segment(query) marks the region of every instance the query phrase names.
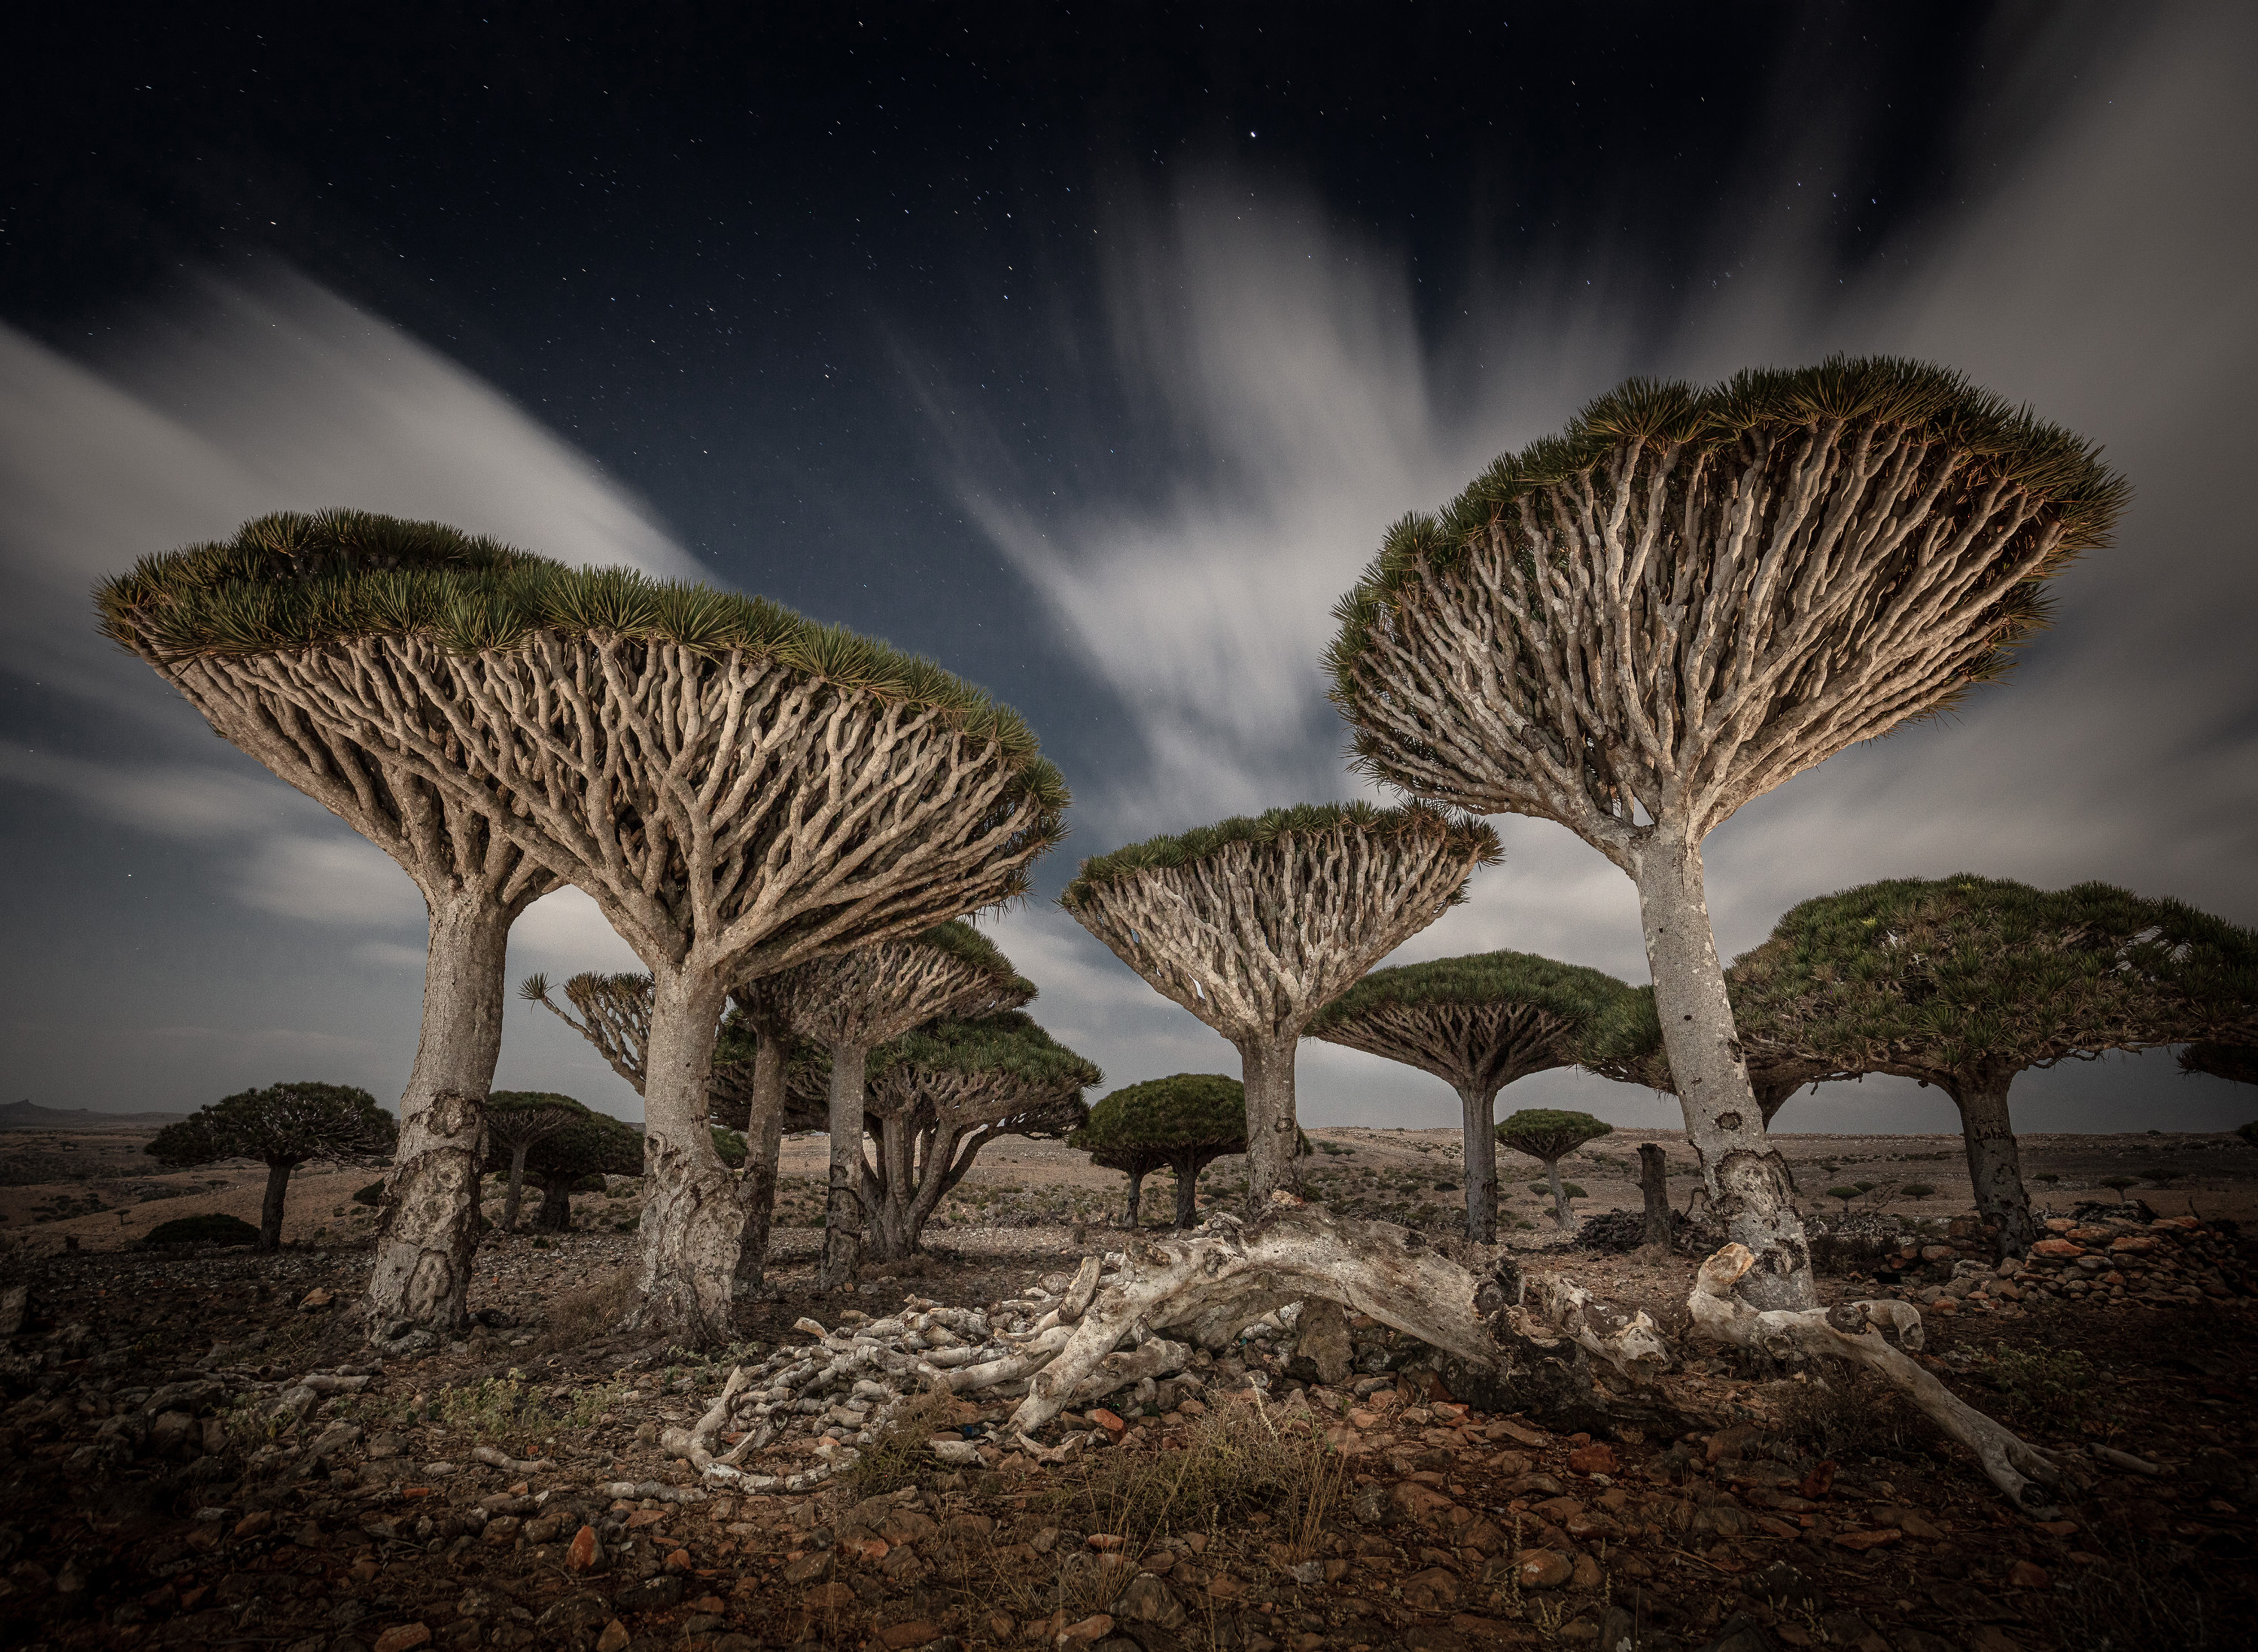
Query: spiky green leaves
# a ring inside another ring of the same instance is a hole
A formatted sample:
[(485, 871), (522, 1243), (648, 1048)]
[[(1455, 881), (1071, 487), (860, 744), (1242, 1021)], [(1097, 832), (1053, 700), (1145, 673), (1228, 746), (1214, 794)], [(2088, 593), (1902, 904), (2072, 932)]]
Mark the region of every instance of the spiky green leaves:
[(1219, 1074), (1181, 1074), (1128, 1086), (1113, 1091), (1091, 1108), (1089, 1123), (1068, 1139), (1069, 1145), (1097, 1156), (1132, 1149), (1159, 1150), (1162, 1158), (1180, 1148), (1205, 1149), (1218, 1154), (1244, 1152), (1246, 1144), (1246, 1100), (1241, 1081)]
[(885, 702), (936, 708), (969, 738), (998, 741), (1012, 760), (1031, 765), (1028, 784), (1065, 807), (1064, 783), (1037, 756), (1035, 738), (1018, 713), (936, 664), (841, 627), (818, 625), (770, 600), (652, 578), (631, 569), (576, 569), (445, 527), (347, 510), (307, 515), (283, 514), (247, 521), (233, 540), (143, 558), (131, 572), (100, 583), (94, 593), (103, 634), (158, 665), (194, 657), (294, 652), (379, 635), (425, 636), (457, 656), (516, 650), (539, 632), (575, 639), (600, 635), (646, 644), (675, 643), (702, 656), (768, 658), (843, 690), (865, 691)]
[(1429, 1004), (1471, 1007), (1507, 1003), (1541, 1010), (1581, 1027), (1613, 1005), (1626, 989), (1624, 983), (1602, 972), (1523, 953), (1502, 950), (1374, 970), (1312, 1019), (1311, 1036), (1324, 1037), (1328, 1029), (1384, 1008), (1415, 1008)]
[(379, 1159), (390, 1153), (397, 1133), (396, 1121), (364, 1088), (302, 1081), (237, 1093), (158, 1132), (144, 1151), (168, 1167), (184, 1167), (234, 1157), (256, 1158), (272, 1166), (322, 1159), (362, 1163)]
[(1550, 1166), (1587, 1142), (1612, 1133), (1612, 1126), (1586, 1113), (1559, 1110), (1530, 1109), (1517, 1110), (1497, 1124), (1495, 1133), (1499, 1144)]
[(1502, 856), (1493, 830), (1479, 823), (1457, 820), (1438, 811), (1417, 804), (1403, 808), (1382, 808), (1360, 800), (1344, 804), (1305, 804), (1270, 810), (1257, 817), (1235, 817), (1181, 833), (1157, 836), (1085, 861), (1059, 900), (1069, 911), (1085, 904), (1091, 889), (1148, 869), (1182, 868), (1211, 859), (1236, 843), (1269, 847), (1296, 837), (1320, 835), (1346, 826), (1382, 843), (1392, 838), (1445, 838), (1464, 848), (1473, 866), (1494, 864)]
[(2041, 585), (2084, 549), (2105, 543), (2127, 492), (2089, 444), (1941, 369), (1903, 361), (1836, 358), (1805, 371), (1750, 372), (1708, 390), (1636, 380), (1586, 408), (1564, 433), (1499, 461), (1438, 516), (1409, 515), (1392, 527), (1367, 575), (1341, 601), (1328, 666), (1365, 768), (1411, 794), (1483, 812), (1509, 811), (1556, 818), (1624, 862), (1642, 812), (1706, 833), (1742, 803), (1847, 745), (1946, 706), (1969, 684), (2002, 670), (2014, 645), (2045, 620)]
[(2015, 882), (1963, 875), (1935, 881), (1892, 879), (1803, 903), (1784, 915), (1765, 943), (1736, 961), (1730, 973), (1736, 1016), (1752, 1059), (1766, 1050), (1802, 1054), (1858, 1068), (1939, 1080), (1976, 1075), (2008, 1076), (2027, 1067), (2110, 1049), (2136, 1049), (2198, 1039), (2247, 1017), (2258, 989), (2258, 936), (2172, 899), (2146, 899), (2099, 883), (2048, 892)]
[(2205, 1040), (2191, 1044), (2179, 1053), (2178, 1064), (2183, 1073), (2206, 1074), (2243, 1083), (2258, 1084), (2258, 1046)]

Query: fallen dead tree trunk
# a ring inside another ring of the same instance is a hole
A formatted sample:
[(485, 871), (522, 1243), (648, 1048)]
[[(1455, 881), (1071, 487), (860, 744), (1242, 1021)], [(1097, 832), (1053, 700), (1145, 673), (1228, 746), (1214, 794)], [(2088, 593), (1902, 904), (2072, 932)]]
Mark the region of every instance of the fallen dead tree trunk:
[[(898, 1315), (831, 1329), (805, 1319), (795, 1329), (816, 1339), (738, 1370), (693, 1429), (670, 1431), (668, 1448), (687, 1457), (709, 1483), (758, 1490), (805, 1491), (848, 1465), (918, 1393), (1019, 1400), (998, 1433), (1044, 1464), (1105, 1443), (1089, 1431), (1047, 1446), (1032, 1438), (1065, 1410), (1193, 1371), (1240, 1340), (1285, 1339), (1296, 1302), (1334, 1301), (1435, 1349), (1452, 1391), (1481, 1410), (1523, 1414), (1562, 1433), (1633, 1425), (1681, 1431), (1691, 1419), (1664, 1375), (1678, 1355), (1647, 1314), (1624, 1311), (1559, 1276), (1523, 1277), (1509, 1258), (1494, 1275), (1476, 1275), (1411, 1230), (1338, 1216), (1282, 1194), (1261, 1221), (1248, 1226), (1225, 1214), (1183, 1235), (1141, 1239), (981, 1311), (907, 1298)], [(2062, 1464), (1963, 1403), (1883, 1335), (1886, 1326), (1907, 1349), (1921, 1345), (1920, 1314), (1900, 1301), (1859, 1302), (1825, 1310), (1760, 1312), (1730, 1294), (1749, 1262), (1730, 1244), (1702, 1266), (1689, 1303), (1699, 1334), (1756, 1351), (1839, 1358), (1877, 1372), (1974, 1452), (1988, 1474), (2020, 1507), (2035, 1508), (2036, 1486), (2066, 1478)], [(954, 1464), (981, 1460), (974, 1443), (953, 1435), (933, 1441), (934, 1456)], [(814, 1463), (768, 1474), (739, 1464), (786, 1448)], [(743, 1430), (735, 1450), (714, 1457), (715, 1437), (726, 1428)]]

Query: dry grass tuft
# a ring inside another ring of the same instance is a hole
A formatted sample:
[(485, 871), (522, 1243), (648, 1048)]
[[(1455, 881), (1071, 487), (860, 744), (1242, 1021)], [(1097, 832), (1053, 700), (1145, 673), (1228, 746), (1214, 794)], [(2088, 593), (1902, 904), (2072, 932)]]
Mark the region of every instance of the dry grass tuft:
[(942, 1468), (928, 1450), (928, 1442), (949, 1425), (948, 1421), (958, 1402), (947, 1393), (932, 1393), (905, 1400), (846, 1472), (842, 1481), (856, 1500), (888, 1494), (939, 1471)]
[(636, 1297), (633, 1270), (621, 1267), (592, 1275), (586, 1282), (559, 1294), (549, 1307), (547, 1331), (524, 1351), (534, 1357), (575, 1349), (609, 1332), (628, 1312)]

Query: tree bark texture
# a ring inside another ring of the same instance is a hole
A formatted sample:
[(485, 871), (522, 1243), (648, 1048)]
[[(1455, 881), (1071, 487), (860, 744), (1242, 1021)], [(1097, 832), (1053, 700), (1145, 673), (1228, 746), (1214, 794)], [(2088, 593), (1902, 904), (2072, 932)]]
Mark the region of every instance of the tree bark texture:
[(2020, 1170), (2019, 1147), (2010, 1118), (2008, 1092), (2013, 1074), (1981, 1073), (1957, 1079), (1943, 1086), (1958, 1108), (1963, 1125), (1964, 1148), (1978, 1211), (1996, 1227), (1995, 1259), (2024, 1256), (2039, 1236)]
[(1554, 1201), (1556, 1223), (1564, 1232), (1571, 1230), (1573, 1224), (1573, 1213), (1559, 1172), (1558, 1159), (1544, 1160), (1546, 1180)]
[(280, 1250), (289, 1180), (297, 1161), (283, 1160), (269, 1162), (262, 1202), (260, 1231), (255, 1248), (260, 1253), (272, 1253)]
[(835, 1290), (853, 1282), (861, 1256), (863, 1228), (863, 1183), (867, 1047), (858, 1043), (839, 1043), (831, 1047), (832, 1067), (828, 1183), (825, 1233), (818, 1284), (821, 1290)]
[(1658, 831), (1637, 848), (1635, 876), (1663, 1039), (1686, 1124), (1715, 1210), (1732, 1237), (1757, 1258), (1737, 1287), (1758, 1308), (1808, 1308), (1818, 1302), (1808, 1249), (1786, 1160), (1770, 1143), (1738, 1041), (1706, 903), (1700, 847), (1687, 839)]
[(543, 1182), (543, 1201), (536, 1214), (534, 1226), (536, 1232), (568, 1232), (572, 1230), (571, 1209), (571, 1178), (558, 1177)]
[(1237, 1041), (1241, 1056), (1247, 1122), (1248, 1189), (1246, 1202), (1251, 1213), (1267, 1209), (1272, 1193), (1300, 1194), (1299, 1136), (1295, 1098), (1295, 1061), (1298, 1035), (1272, 1039), (1249, 1037)]
[(447, 1336), (459, 1333), (469, 1322), (466, 1299), (476, 1243), (479, 1191), (486, 1151), (484, 1105), (498, 1059), (507, 998), (505, 977), (508, 930), (523, 903), (498, 903), (484, 890), (468, 890), (450, 898), (427, 896), (430, 919), (422, 1028), (416, 1056), (401, 1105), (401, 1128), (366, 1294), (370, 1334), (387, 1343), (416, 1331)]
[(709, 1118), (709, 1082), (717, 1026), (727, 996), (726, 987), (707, 969), (689, 968), (654, 971), (654, 999), (644, 1093), (646, 1202), (641, 1220), (640, 1301), (628, 1322), (636, 1330), (665, 1334), (691, 1347), (728, 1341), (735, 1336), (732, 1308), (743, 1223), (735, 1179), (714, 1148)]
[(1128, 1183), (1125, 1226), (1133, 1231), (1140, 1226), (1140, 1216), (1141, 1187), (1145, 1173), (1140, 1168), (1127, 1173)]
[(747, 1159), (739, 1181), (738, 1201), (743, 1218), (735, 1287), (740, 1294), (757, 1294), (764, 1283), (765, 1256), (772, 1229), (785, 1103), (786, 1054), (783, 1025), (773, 1022), (758, 1025), (746, 1125)]
[(1497, 1145), (1495, 1116), (1495, 1089), (1486, 1092), (1472, 1085), (1459, 1088), (1464, 1136), (1465, 1192), (1468, 1240), (1488, 1245), (1496, 1242), (1498, 1201)]
[(1644, 1202), (1644, 1243), (1669, 1248), (1674, 1238), (1674, 1225), (1667, 1188), (1667, 1162), (1665, 1152), (1658, 1144), (1647, 1143), (1638, 1148), (1640, 1165), (1639, 1184)]
[(1181, 1230), (1197, 1225), (1197, 1184), (1202, 1170), (1211, 1159), (1195, 1152), (1187, 1153), (1173, 1166), (1175, 1177), (1174, 1227)]

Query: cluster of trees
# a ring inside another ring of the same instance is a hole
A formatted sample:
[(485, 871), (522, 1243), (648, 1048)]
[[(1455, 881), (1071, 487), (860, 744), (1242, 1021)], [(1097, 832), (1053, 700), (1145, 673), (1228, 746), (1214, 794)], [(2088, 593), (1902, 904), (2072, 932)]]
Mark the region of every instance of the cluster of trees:
[[(756, 600), (559, 564), (433, 525), (338, 513), (261, 519), (229, 541), (152, 559), (97, 592), (104, 630), (171, 680), (223, 734), (379, 843), (417, 881), (432, 914), (424, 1022), (368, 1305), (379, 1335), (459, 1325), (501, 1017), (503, 944), (524, 904), (564, 883), (586, 890), (649, 972), (635, 1060), (648, 1119), (641, 1322), (692, 1340), (726, 1336), (799, 1046), (820, 1047), (833, 1159), (825, 1275), (850, 1273), (865, 1222), (884, 1245), (973, 1140), (1092, 1068), (1012, 1046), (1010, 988), (934, 928), (1025, 890), (1032, 862), (1062, 837), (1068, 792), (1019, 717), (931, 665)], [(1668, 1074), (1715, 1206), (1756, 1261), (1734, 1288), (1757, 1308), (1816, 1301), (1785, 1160), (1767, 1144), (1758, 1074), (1806, 1074), (1810, 1049), (1833, 1045), (1821, 976), (1781, 967), (1814, 1007), (1767, 1020), (1761, 1046), (1743, 1041), (1706, 911), (1701, 843), (1741, 805), (1846, 747), (1949, 707), (2044, 622), (2043, 582), (2107, 538), (2127, 491), (2087, 443), (1940, 370), (1896, 360), (1836, 360), (1801, 372), (1752, 372), (1708, 390), (1635, 381), (1587, 407), (1561, 435), (1501, 459), (1438, 515), (1405, 517), (1342, 604), (1327, 666), (1362, 769), (1410, 798), (1404, 806), (1304, 805), (1135, 844), (1084, 861), (1061, 904), (1156, 989), (1239, 1049), (1252, 1205), (1298, 1187), (1294, 1051), (1305, 1032), (1414, 1060), (1459, 1088), (1485, 1156), (1495, 1090), (1544, 1053), (1597, 983), (1493, 955), (1551, 1007), (1517, 1017), (1482, 1012), (1484, 981), (1402, 980), (1319, 1025), (1383, 956), (1445, 912), (1500, 849), (1479, 814), (1528, 813), (1563, 823), (1634, 880), (1653, 980), (1654, 1048), (1624, 1055)], [(713, 1145), (717, 1034), (732, 998), (746, 1060), (747, 1175), (732, 1175)], [(926, 1028), (905, 1069), (953, 1073), (920, 1103), (872, 1054)], [(992, 996), (975, 1012), (933, 996), (965, 971)], [(1873, 1026), (1869, 1061), (1913, 1043)]]

